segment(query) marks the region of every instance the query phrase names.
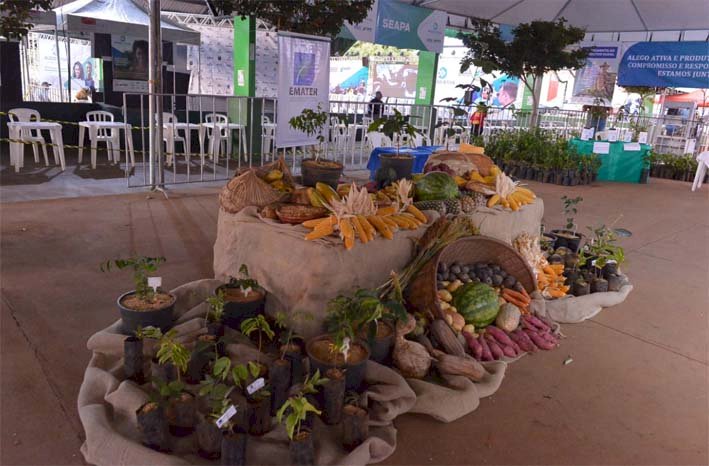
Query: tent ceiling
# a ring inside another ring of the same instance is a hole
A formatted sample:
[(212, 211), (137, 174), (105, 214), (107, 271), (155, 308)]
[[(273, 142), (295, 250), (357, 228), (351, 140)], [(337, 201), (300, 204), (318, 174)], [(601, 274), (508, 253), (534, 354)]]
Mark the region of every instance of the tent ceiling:
[(610, 32), (688, 30), (709, 30), (709, 0), (512, 0), (400, 0), (400, 1), (428, 8), (442, 10), (455, 15), (486, 18), (498, 23), (515, 25), (536, 20), (552, 20), (563, 17), (573, 25), (584, 28), (589, 32)]
[[(132, 0), (77, 0), (55, 9), (57, 17), (57, 26), (68, 31), (99, 32), (112, 34), (148, 36), (149, 15), (147, 10)], [(161, 25), (163, 40), (199, 44), (199, 33), (180, 26), (166, 19), (161, 19)]]

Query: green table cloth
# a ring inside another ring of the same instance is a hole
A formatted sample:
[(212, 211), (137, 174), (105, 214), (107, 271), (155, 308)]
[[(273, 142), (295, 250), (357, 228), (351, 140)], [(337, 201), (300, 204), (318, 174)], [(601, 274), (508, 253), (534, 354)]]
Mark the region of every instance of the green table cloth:
[[(640, 144), (640, 150), (625, 150), (625, 145), (630, 143), (619, 142), (598, 141), (601, 142), (608, 142), (610, 149), (608, 154), (597, 154), (601, 161), (601, 166), (599, 170), (597, 179), (600, 181), (610, 181), (634, 183), (639, 183), (642, 171), (646, 164), (644, 159), (649, 153), (651, 146), (647, 144)], [(576, 148), (577, 152), (582, 155), (592, 155), (595, 140), (582, 140), (578, 138), (573, 138), (569, 140), (569, 146)]]

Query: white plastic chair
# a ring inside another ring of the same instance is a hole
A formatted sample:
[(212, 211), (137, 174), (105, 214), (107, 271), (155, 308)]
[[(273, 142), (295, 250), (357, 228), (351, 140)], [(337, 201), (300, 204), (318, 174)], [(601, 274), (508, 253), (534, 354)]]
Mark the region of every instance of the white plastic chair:
[[(24, 129), (20, 129), (20, 140), (24, 142), (28, 142), (32, 144), (35, 163), (39, 163), (39, 154), (37, 144), (41, 144), (46, 167), (49, 165), (45, 139), (43, 137), (40, 130)], [(21, 108), (17, 108), (9, 110), (8, 114), (10, 122), (22, 122), (41, 121), (41, 117), (38, 111), (33, 109)]]
[(228, 119), (225, 115), (214, 113), (210, 113), (205, 116), (205, 122), (214, 126), (212, 127), (207, 126), (207, 135), (209, 142), (210, 153), (212, 160), (216, 155), (216, 160), (218, 161), (222, 151), (222, 143), (224, 143), (227, 156), (228, 157), (231, 152), (231, 143), (230, 132), (227, 127), (219, 127), (219, 125), (228, 125)]
[(698, 165), (692, 187), (693, 192), (696, 190), (701, 188), (705, 176), (709, 167), (709, 151), (705, 151), (697, 156), (697, 161)]
[(273, 158), (273, 154), (275, 138), (275, 129), (269, 117), (265, 115), (262, 115), (262, 151), (265, 155), (264, 161), (268, 161)]
[[(89, 131), (89, 135), (91, 142), (91, 162), (92, 168), (96, 168), (97, 156), (97, 148), (98, 142), (105, 142), (107, 149), (109, 162), (120, 161), (120, 132), (118, 128), (107, 128), (98, 126), (93, 128)], [(86, 117), (86, 121), (91, 122), (114, 122), (114, 117), (112, 113), (99, 110), (87, 112)], [(82, 163), (83, 154), (79, 151), (78, 163)], [(79, 142), (83, 145), (83, 140)]]
[(187, 163), (189, 160), (189, 151), (185, 136), (180, 136), (179, 131), (180, 129), (172, 125), (178, 123), (177, 117), (173, 113), (167, 112), (163, 112), (163, 140), (166, 145), (166, 161), (168, 166), (172, 165), (174, 157), (176, 153), (176, 149), (175, 147), (178, 142), (182, 144), (182, 151)]

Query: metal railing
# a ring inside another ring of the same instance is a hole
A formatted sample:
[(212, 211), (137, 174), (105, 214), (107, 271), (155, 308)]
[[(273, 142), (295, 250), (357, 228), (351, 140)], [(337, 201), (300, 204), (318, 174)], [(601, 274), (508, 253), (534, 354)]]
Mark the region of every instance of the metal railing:
[[(163, 142), (165, 163), (160, 167), (148, 157), (148, 94), (125, 94), (123, 110), (126, 134), (130, 134), (132, 145), (125, 139), (125, 147), (133, 147), (136, 163), (134, 170), (127, 170), (129, 187), (151, 186), (150, 170), (161, 170), (164, 176), (158, 177), (165, 184), (175, 184), (227, 180), (244, 167), (260, 166), (283, 156), (294, 174), (299, 174), (302, 159), (310, 156), (310, 147), (275, 148), (277, 123), (288, 126), (288, 122), (278, 122), (277, 99), (271, 98), (200, 95), (161, 94), (165, 115)], [(381, 107), (382, 115), (391, 115), (395, 109), (404, 115), (421, 133), (415, 137), (398, 140), (396, 135), (368, 132), (369, 125), (379, 114), (376, 108), (373, 113), (368, 101), (360, 98), (356, 100), (330, 100), (330, 117), (325, 132), (324, 152), (327, 159), (339, 161), (349, 170), (365, 168), (370, 152), (376, 147), (390, 145), (413, 146), (430, 145), (455, 147), (462, 142), (470, 142), (478, 133), (486, 141), (499, 132), (527, 130), (531, 125), (531, 112), (505, 108), (490, 108), (481, 131), (469, 123), (474, 107), (458, 107), (467, 113), (442, 105), (421, 105), (389, 99)], [(686, 147), (674, 147), (670, 142), (695, 138), (695, 154), (709, 147), (709, 131), (703, 120), (616, 114), (608, 115), (604, 121), (587, 112), (556, 109), (540, 109), (538, 127), (565, 138), (578, 136), (584, 127), (595, 126), (602, 138), (610, 128), (619, 129), (619, 141), (626, 132), (632, 132), (634, 141), (640, 131), (648, 131), (648, 142), (655, 144), (655, 152), (683, 154)]]

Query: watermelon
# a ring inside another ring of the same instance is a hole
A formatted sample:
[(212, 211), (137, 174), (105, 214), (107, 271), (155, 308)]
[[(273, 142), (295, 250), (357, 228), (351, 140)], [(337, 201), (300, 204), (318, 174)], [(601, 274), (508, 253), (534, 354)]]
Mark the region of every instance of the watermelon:
[(470, 282), (459, 288), (453, 295), (453, 299), (452, 304), (463, 317), (466, 323), (474, 325), (476, 329), (484, 327), (494, 322), (500, 309), (498, 296), (495, 290), (490, 286), (486, 284), (478, 282)]
[(459, 191), (456, 181), (451, 176), (443, 172), (431, 172), (415, 182), (415, 201), (445, 200), (458, 197)]

